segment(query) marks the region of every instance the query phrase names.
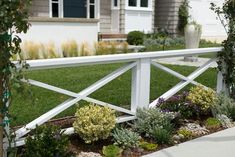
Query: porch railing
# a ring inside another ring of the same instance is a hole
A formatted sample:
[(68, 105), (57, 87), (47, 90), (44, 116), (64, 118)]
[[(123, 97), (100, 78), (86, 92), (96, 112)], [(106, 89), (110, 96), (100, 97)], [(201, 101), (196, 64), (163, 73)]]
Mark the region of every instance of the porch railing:
[[(223, 49), (219, 47), (217, 48), (211, 48), (191, 49), (177, 50), (153, 52), (122, 54), (99, 56), (80, 57), (72, 58), (49, 59), (45, 60), (32, 60), (27, 62), (30, 66), (29, 70), (48, 69), (66, 67), (73, 67), (89, 65), (120, 63), (126, 63), (125, 65), (117, 69), (100, 80), (81, 91), (77, 93), (34, 80), (26, 80), (32, 85), (36, 86), (69, 96), (71, 98), (62, 103), (16, 131), (15, 133), (16, 139), (16, 146), (24, 145), (24, 136), (27, 134), (38, 125), (41, 125), (75, 104), (81, 100), (83, 100), (103, 106), (107, 105), (114, 110), (125, 113), (127, 116), (118, 117), (117, 122), (119, 123), (135, 119), (135, 113), (137, 108), (150, 107), (154, 107), (157, 103), (159, 98), (168, 99), (186, 86), (191, 83), (195, 85), (199, 84), (194, 80), (208, 69), (212, 63), (216, 61), (216, 53)], [(131, 108), (130, 110), (105, 102), (88, 97), (89, 95), (126, 72), (131, 69), (132, 69)], [(163, 58), (178, 57), (208, 54), (209, 53), (213, 53), (215, 57), (211, 59), (201, 66), (188, 76), (184, 76), (169, 68), (158, 63), (155, 59)], [(151, 65), (168, 73), (180, 79), (181, 81), (158, 98), (152, 102), (150, 102), (150, 85)], [(221, 74), (218, 74), (217, 85), (217, 91), (221, 91), (223, 87)], [(74, 132), (73, 128), (68, 128), (64, 130), (66, 134), (70, 134)]]

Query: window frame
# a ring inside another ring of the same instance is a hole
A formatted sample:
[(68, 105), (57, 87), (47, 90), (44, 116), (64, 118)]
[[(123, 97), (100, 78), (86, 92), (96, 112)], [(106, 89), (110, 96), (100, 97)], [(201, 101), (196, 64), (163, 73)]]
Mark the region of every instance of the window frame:
[(124, 9), (131, 10), (148, 11), (153, 11), (153, 5), (152, 0), (148, 0), (148, 7), (141, 7), (141, 0), (137, 0), (137, 6), (136, 7), (134, 6), (129, 6), (129, 0), (126, 0), (126, 8)]
[[(52, 18), (63, 18), (63, 0), (59, 0), (56, 2), (53, 0), (49, 0), (49, 17)], [(57, 3), (58, 5), (58, 17), (53, 17), (52, 5), (53, 3)]]
[(114, 6), (115, 2), (114, 1), (116, 0), (111, 0), (111, 8), (112, 10), (119, 9), (120, 9), (120, 0), (117, 0), (117, 6)]

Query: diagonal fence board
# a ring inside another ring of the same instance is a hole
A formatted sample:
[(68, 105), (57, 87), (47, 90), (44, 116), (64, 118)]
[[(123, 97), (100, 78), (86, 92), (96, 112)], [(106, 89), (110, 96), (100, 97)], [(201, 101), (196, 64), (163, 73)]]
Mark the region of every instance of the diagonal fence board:
[(30, 130), (36, 128), (36, 125), (41, 125), (52, 118), (68, 108), (72, 106), (79, 101), (85, 98), (92, 93), (105, 85), (121, 75), (127, 71), (131, 69), (135, 66), (136, 66), (136, 62), (135, 62), (125, 65), (125, 66), (118, 69), (113, 72), (95, 83), (82, 91), (79, 93), (78, 94), (79, 96), (75, 98), (68, 99), (68, 100), (49, 111), (36, 119), (29, 123), (25, 126), (19, 129), (15, 132), (16, 136), (15, 138), (16, 140), (30, 132)]
[[(50, 85), (48, 85), (48, 84), (33, 80), (29, 79), (30, 80), (23, 80), (21, 81), (26, 82), (32, 85), (46, 89), (62, 94), (72, 97), (76, 98), (80, 96), (80, 95), (74, 92), (70, 91), (57, 87)], [(83, 100), (99, 105), (103, 106), (107, 106), (111, 108), (111, 109), (118, 110), (116, 111), (127, 113), (125, 114), (135, 115), (135, 113), (130, 111), (130, 110), (116, 106), (117, 105), (113, 105), (109, 103), (108, 103), (98, 100), (88, 97), (85, 97)]]
[(186, 81), (182, 81), (172, 88), (158, 98), (152, 102), (149, 106), (150, 107), (155, 107), (157, 104), (160, 98), (163, 98), (165, 100), (169, 99), (172, 96), (178, 92), (190, 83), (196, 78), (206, 71), (206, 70), (211, 67), (210, 66), (212, 63), (216, 61), (216, 59), (212, 58), (214, 59), (211, 59), (201, 66), (195, 71), (188, 76)]

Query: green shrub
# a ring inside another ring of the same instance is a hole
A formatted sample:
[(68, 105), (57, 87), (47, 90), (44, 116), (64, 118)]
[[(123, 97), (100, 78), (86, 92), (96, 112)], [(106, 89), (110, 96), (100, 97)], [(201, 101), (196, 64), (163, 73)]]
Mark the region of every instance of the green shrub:
[(214, 114), (223, 114), (232, 119), (233, 120), (235, 120), (235, 104), (234, 100), (230, 98), (224, 94), (219, 94), (217, 101), (215, 103), (213, 111), (216, 113)]
[(158, 145), (156, 144), (143, 141), (144, 142), (140, 142), (139, 147), (143, 148), (145, 150), (152, 151), (157, 149)]
[(117, 146), (115, 145), (107, 145), (109, 146), (104, 146), (102, 150), (103, 155), (106, 157), (120, 157), (122, 153), (123, 150)]
[(205, 123), (206, 128), (209, 129), (215, 129), (220, 128), (221, 124), (219, 120), (215, 118), (208, 118)]
[(54, 126), (39, 126), (41, 127), (36, 127), (36, 129), (32, 132), (34, 133), (33, 136), (29, 136), (26, 138), (25, 151), (24, 155), (22, 156), (28, 157), (32, 157), (32, 155), (35, 157), (56, 157), (54, 156), (66, 157), (69, 155), (68, 154), (67, 150), (69, 142), (68, 138), (64, 135), (62, 135), (62, 133), (60, 129), (58, 127)]
[(119, 146), (123, 148), (124, 149), (134, 148), (139, 146), (139, 144), (140, 136), (136, 133), (130, 130), (121, 128), (122, 129), (115, 129), (113, 133), (113, 137), (115, 142), (114, 144)]
[(182, 4), (180, 5), (178, 13), (179, 20), (178, 25), (178, 29), (181, 34), (184, 34), (184, 29), (185, 27), (188, 23), (189, 14), (188, 7), (189, 9), (189, 4), (188, 0), (184, 0)]
[(161, 144), (170, 144), (172, 141), (172, 136), (171, 131), (167, 130), (169, 129), (160, 128), (156, 128), (152, 131), (152, 135), (156, 142), (156, 143)]
[(182, 135), (184, 139), (192, 139), (193, 135), (193, 132), (187, 129), (183, 128), (177, 131), (178, 136), (179, 135)]
[(187, 92), (183, 92), (183, 93), (179, 95), (175, 95), (168, 99), (169, 100), (159, 99), (157, 106), (158, 107), (163, 111), (176, 112), (181, 114), (179, 115), (183, 118), (190, 118), (196, 115), (196, 109), (195, 111), (196, 106), (193, 104), (189, 102), (188, 103), (186, 97), (187, 99), (188, 94)]
[(209, 88), (207, 88), (207, 89), (200, 85), (191, 88), (189, 93), (187, 97), (187, 99), (193, 103), (194, 104), (198, 106), (199, 110), (201, 110), (202, 113), (207, 113), (212, 108), (216, 101), (217, 97), (216, 92), (213, 90)]
[(110, 135), (112, 130), (115, 126), (116, 120), (115, 112), (111, 109), (108, 107), (102, 107), (90, 104), (84, 107), (78, 109), (75, 115), (76, 119), (73, 125), (76, 133), (78, 133), (81, 138), (87, 143), (90, 143), (98, 140), (99, 139), (107, 139)]
[(127, 40), (128, 44), (133, 45), (142, 45), (144, 41), (144, 33), (143, 33), (139, 31), (131, 31), (133, 32), (129, 32), (127, 36)]
[(175, 114), (174, 113), (162, 112), (160, 109), (156, 108), (151, 108), (149, 109), (137, 109), (136, 115), (137, 119), (134, 124), (133, 127), (135, 130), (141, 134), (143, 134), (147, 137), (151, 137), (152, 133), (153, 130), (157, 128), (167, 128), (170, 126), (171, 120), (175, 118)]

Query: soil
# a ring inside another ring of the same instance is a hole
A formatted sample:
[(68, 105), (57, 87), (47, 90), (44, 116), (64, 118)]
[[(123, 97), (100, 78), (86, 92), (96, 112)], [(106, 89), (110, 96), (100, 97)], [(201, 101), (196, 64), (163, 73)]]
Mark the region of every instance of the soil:
[[(70, 151), (75, 154), (79, 154), (81, 152), (94, 152), (102, 154), (102, 150), (103, 146), (105, 146), (113, 144), (113, 142), (111, 138), (110, 138), (106, 140), (100, 140), (94, 143), (90, 144), (85, 144), (85, 142), (76, 134), (74, 134), (69, 137), (70, 141), (69, 151)], [(140, 157), (140, 156), (148, 154), (171, 146), (173, 145), (159, 145), (157, 149), (157, 150), (152, 151), (148, 151), (141, 149), (137, 149), (127, 150), (123, 152), (122, 157)], [(65, 128), (72, 127), (72, 125), (74, 121), (74, 117), (72, 116), (70, 117), (68, 117), (57, 119), (52, 120), (46, 123), (46, 124), (50, 124), (60, 126), (61, 128)], [(212, 132), (213, 133), (223, 130), (225, 128), (219, 127), (221, 128), (213, 128), (209, 129), (211, 135)], [(152, 142), (154, 142), (149, 139), (144, 139), (145, 141)], [(17, 127), (15, 127), (15, 129), (21, 127), (19, 126)], [(194, 139), (197, 138), (199, 137), (194, 137)]]

